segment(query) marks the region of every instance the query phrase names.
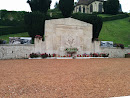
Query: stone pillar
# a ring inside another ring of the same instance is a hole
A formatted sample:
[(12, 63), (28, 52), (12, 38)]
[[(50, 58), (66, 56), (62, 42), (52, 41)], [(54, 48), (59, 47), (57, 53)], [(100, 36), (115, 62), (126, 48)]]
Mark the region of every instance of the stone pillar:
[(94, 41), (94, 46), (95, 50), (94, 48), (95, 51), (93, 52), (98, 53), (100, 52), (100, 41)]
[(35, 53), (40, 52), (41, 54), (42, 50), (42, 38), (36, 38), (34, 39), (35, 49)]

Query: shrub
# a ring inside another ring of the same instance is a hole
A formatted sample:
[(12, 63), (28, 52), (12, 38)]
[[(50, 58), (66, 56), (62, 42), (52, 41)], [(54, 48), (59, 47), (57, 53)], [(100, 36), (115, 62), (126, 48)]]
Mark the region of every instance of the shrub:
[(93, 53), (93, 57), (98, 57), (98, 54), (97, 53)]
[(119, 44), (122, 50), (123, 48), (124, 50), (124, 45), (123, 44)]
[(49, 57), (51, 57), (50, 53), (48, 56)]
[(33, 53), (29, 55), (31, 59), (32, 58), (35, 58), (40, 57), (39, 54)]
[(48, 56), (48, 54), (44, 53), (42, 54), (41, 55), (42, 58), (47, 58)]
[(15, 27), (2, 28), (0, 28), (0, 37), (2, 35), (15, 34), (19, 33), (26, 32), (26, 30), (24, 26), (13, 26)]
[(24, 21), (12, 20), (12, 21), (8, 19), (2, 20), (1, 18), (0, 23), (0, 25), (5, 26), (19, 26), (24, 25)]
[(106, 53), (101, 53), (101, 57), (108, 57), (110, 55), (108, 53), (104, 54)]
[(122, 19), (130, 16), (127, 14), (120, 14), (118, 15), (114, 15), (110, 17), (103, 17), (102, 20), (105, 21), (110, 21), (120, 19)]
[(118, 44), (116, 43), (112, 46), (115, 47), (121, 47), (119, 48), (124, 49), (124, 45), (122, 44)]
[(5, 44), (6, 42), (4, 40), (0, 39), (0, 44)]

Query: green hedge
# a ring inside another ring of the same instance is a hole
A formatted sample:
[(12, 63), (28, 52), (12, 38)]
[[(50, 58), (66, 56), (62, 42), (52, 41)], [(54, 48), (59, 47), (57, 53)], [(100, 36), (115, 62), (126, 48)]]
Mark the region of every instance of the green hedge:
[(102, 20), (105, 21), (110, 21), (120, 19), (122, 19), (130, 16), (127, 14), (118, 14), (120, 15), (116, 15), (109, 17), (103, 17)]
[(3, 35), (14, 34), (19, 33), (26, 32), (25, 27), (23, 26), (13, 26), (15, 27), (2, 28), (0, 28), (0, 36)]
[(14, 26), (23, 25), (24, 23), (24, 21), (22, 21), (12, 20), (12, 21), (7, 19), (5, 20), (0, 20), (0, 25), (3, 26)]

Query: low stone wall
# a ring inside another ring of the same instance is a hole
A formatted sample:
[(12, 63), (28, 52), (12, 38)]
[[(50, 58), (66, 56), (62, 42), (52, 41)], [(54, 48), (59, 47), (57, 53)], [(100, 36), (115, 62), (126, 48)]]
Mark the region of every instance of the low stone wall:
[[(29, 54), (34, 53), (40, 52), (41, 53), (46, 53), (44, 52), (48, 53), (46, 49), (45, 43), (46, 42), (38, 39), (35, 39), (35, 44), (25, 45), (12, 45), (6, 44), (0, 45), (0, 59), (15, 59), (28, 58)], [(125, 56), (125, 54), (130, 53), (130, 48), (127, 48), (123, 49), (114, 47), (110, 48), (106, 47), (100, 47), (100, 43), (99, 41), (95, 41), (95, 42), (91, 44), (92, 48), (92, 50), (90, 51), (82, 51), (82, 53), (80, 54), (87, 53), (109, 53), (109, 57), (112, 58), (124, 58)], [(62, 53), (62, 55), (66, 55), (66, 53)], [(59, 50), (58, 54), (59, 52), (59, 56), (61, 54)]]
[(106, 47), (106, 48), (101, 47), (100, 49), (100, 53), (109, 53), (109, 57), (112, 58), (124, 58), (125, 56), (125, 54), (130, 53), (130, 48), (125, 48), (123, 49), (115, 47), (111, 48)]
[(33, 44), (29, 45), (16, 45), (2, 44), (4, 45), (0, 45), (0, 59), (17, 59), (21, 58), (19, 59), (24, 58), (28, 58), (29, 54), (33, 52), (34, 52), (34, 45)]

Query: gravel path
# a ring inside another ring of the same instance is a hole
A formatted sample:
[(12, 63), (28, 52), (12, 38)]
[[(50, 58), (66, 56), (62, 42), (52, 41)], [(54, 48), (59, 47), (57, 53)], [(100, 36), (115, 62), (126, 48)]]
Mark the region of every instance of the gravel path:
[(0, 60), (0, 98), (106, 98), (111, 97), (126, 96), (130, 95), (130, 59), (122, 58), (117, 58), (113, 59), (84, 59), (80, 60), (76, 59), (68, 60), (57, 60), (55, 59), (51, 60), (47, 59), (37, 60)]

